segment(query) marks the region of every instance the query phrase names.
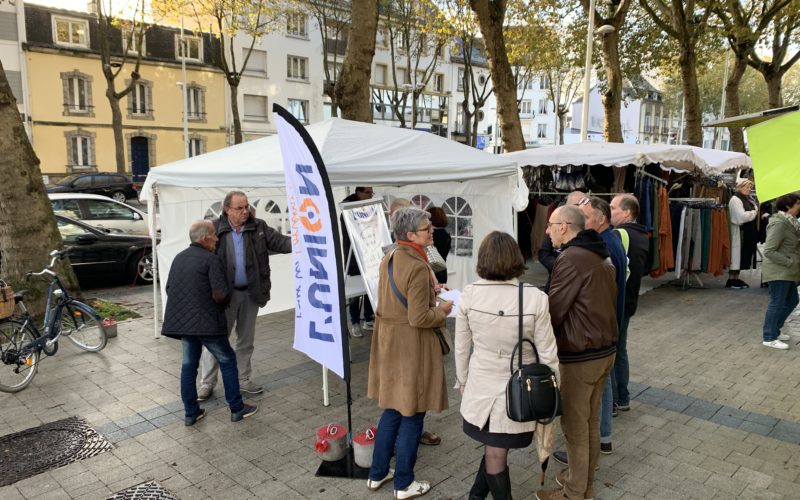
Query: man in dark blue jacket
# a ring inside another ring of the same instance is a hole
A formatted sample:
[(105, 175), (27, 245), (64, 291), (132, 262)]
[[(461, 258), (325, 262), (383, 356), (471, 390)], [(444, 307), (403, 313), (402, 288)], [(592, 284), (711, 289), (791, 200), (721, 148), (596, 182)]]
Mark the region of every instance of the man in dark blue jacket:
[(205, 416), (205, 410), (199, 407), (195, 382), (203, 346), (211, 353), (220, 365), (226, 399), (231, 411), (231, 420), (237, 422), (257, 412), (257, 406), (244, 403), (240, 393), (236, 356), (229, 342), (225, 306), (229, 300), (229, 290), (221, 260), (214, 252), (218, 239), (213, 225), (207, 221), (198, 221), (192, 224), (190, 231), (190, 246), (175, 257), (171, 266), (166, 289), (167, 293), (166, 311), (162, 328), (162, 335), (182, 340), (183, 356), (181, 375), (181, 395), (185, 410), (185, 425), (190, 426)]

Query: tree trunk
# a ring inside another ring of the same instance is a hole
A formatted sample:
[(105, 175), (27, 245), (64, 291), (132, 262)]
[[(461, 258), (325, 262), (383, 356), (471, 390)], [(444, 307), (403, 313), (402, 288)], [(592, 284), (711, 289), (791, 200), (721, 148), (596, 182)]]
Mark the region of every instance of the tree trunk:
[(782, 98), (781, 94), (783, 73), (776, 71), (773, 71), (763, 74), (767, 85), (768, 93), (768, 104), (770, 109), (778, 108), (782, 106)]
[(506, 0), (470, 0), (470, 5), (477, 16), (487, 51), (499, 118), (504, 150), (510, 152), (525, 149), (525, 142), (521, 127), (517, 105), (517, 88), (512, 69), (509, 62), (503, 34), (504, 17), (507, 4)]
[[(728, 79), (725, 89), (725, 117), (737, 116), (741, 113), (739, 99), (739, 86), (748, 65), (746, 53), (741, 55), (736, 51), (733, 69)], [(745, 152), (742, 127), (728, 127), (730, 138), (730, 147), (732, 151), (739, 152)]]
[(341, 73), (335, 88), (338, 103), (342, 110), (343, 118), (358, 121), (372, 123), (372, 117), (370, 99), (371, 93), (370, 86), (371, 66), (374, 55), (378, 21), (378, 2), (374, 0), (351, 0), (351, 25), (359, 29), (349, 29), (347, 49)]
[[(25, 282), (25, 274), (29, 271), (39, 272), (49, 261), (49, 251), (62, 248), (62, 241), (44, 185), (38, 159), (29, 142), (13, 95), (1, 63), (0, 66), (0, 128), (3, 132), (0, 136), (0, 175), (3, 180), (0, 184), (0, 275), (16, 289), (26, 288), (30, 291), (26, 297), (26, 305), (37, 317), (44, 311), (46, 295), (46, 284), (40, 281)], [(70, 290), (78, 290), (77, 282), (68, 261), (64, 260), (58, 264), (56, 271)]]
[(615, 31), (602, 37), (602, 56), (608, 87), (602, 98), (605, 116), (604, 125), (604, 134), (606, 142), (614, 142), (623, 143), (624, 139), (620, 117), (622, 97), (622, 78), (619, 54), (619, 32)]
[(703, 143), (703, 138), (701, 122), (702, 118), (702, 112), (700, 104), (696, 68), (696, 61), (695, 48), (693, 44), (687, 43), (682, 48), (679, 60), (685, 100), (685, 118), (686, 136), (687, 144), (693, 146), (702, 147)]
[(240, 116), (238, 105), (238, 90), (239, 80), (233, 81), (229, 80), (229, 84), (231, 101), (231, 109), (233, 121), (234, 144), (239, 144), (243, 142), (243, 137)]
[(559, 127), (558, 134), (559, 140), (558, 144), (560, 145), (564, 144), (564, 135), (566, 116), (566, 111), (563, 113), (559, 113), (558, 117), (559, 119)]
[(116, 171), (119, 173), (126, 173), (127, 170), (125, 162), (124, 141), (122, 126), (122, 114), (120, 108), (119, 98), (115, 94), (113, 78), (110, 82), (107, 78), (107, 88), (106, 95), (109, 101), (112, 114), (112, 126), (115, 148), (115, 155)]

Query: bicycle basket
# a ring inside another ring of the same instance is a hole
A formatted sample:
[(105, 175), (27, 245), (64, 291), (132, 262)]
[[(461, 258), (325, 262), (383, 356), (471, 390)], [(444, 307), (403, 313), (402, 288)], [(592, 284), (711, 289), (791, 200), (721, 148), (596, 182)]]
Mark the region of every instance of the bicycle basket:
[(12, 287), (2, 280), (0, 280), (0, 319), (4, 319), (13, 315), (15, 305), (14, 294)]

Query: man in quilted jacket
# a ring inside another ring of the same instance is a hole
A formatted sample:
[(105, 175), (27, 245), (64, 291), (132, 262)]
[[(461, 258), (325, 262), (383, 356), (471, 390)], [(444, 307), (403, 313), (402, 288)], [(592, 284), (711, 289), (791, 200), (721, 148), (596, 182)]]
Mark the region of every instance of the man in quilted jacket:
[(196, 221), (190, 228), (190, 246), (175, 257), (171, 266), (166, 289), (167, 299), (162, 335), (182, 340), (183, 356), (181, 375), (181, 395), (185, 410), (185, 425), (190, 426), (204, 417), (206, 411), (198, 406), (196, 380), (202, 347), (206, 347), (220, 365), (225, 391), (225, 397), (231, 411), (231, 420), (237, 422), (257, 412), (257, 406), (244, 403), (240, 393), (236, 356), (229, 342), (225, 312), (225, 307), (229, 301), (229, 290), (221, 260), (214, 252), (218, 240), (214, 226), (209, 221)]

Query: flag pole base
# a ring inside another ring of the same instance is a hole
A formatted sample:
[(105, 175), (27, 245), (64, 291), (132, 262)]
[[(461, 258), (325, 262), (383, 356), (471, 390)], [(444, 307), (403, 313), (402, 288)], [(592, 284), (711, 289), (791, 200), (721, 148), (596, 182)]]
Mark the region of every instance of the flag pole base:
[(351, 447), (346, 456), (339, 460), (335, 461), (322, 461), (315, 474), (318, 477), (327, 477), (346, 478), (364, 480), (368, 479), (369, 469), (358, 466), (354, 461), (353, 449)]

